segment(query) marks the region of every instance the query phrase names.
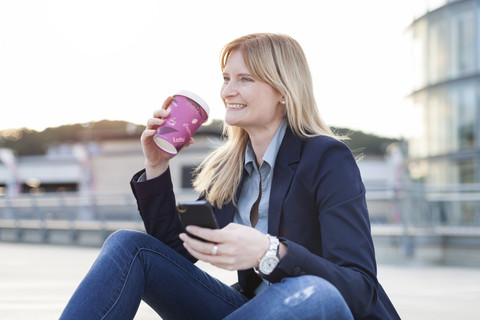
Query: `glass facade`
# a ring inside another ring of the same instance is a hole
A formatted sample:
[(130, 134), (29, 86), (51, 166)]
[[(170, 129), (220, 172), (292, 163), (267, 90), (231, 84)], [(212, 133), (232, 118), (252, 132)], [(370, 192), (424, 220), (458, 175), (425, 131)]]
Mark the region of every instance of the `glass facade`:
[(480, 52), (480, 0), (468, 1), (441, 1), (433, 8), (426, 8), (425, 13), (414, 20), (409, 29), (412, 41), (413, 71), (413, 88), (410, 98), (422, 120), (423, 127), (420, 133), (409, 141), (408, 157), (409, 161), (408, 168), (411, 178), (415, 181), (431, 185), (480, 184)]

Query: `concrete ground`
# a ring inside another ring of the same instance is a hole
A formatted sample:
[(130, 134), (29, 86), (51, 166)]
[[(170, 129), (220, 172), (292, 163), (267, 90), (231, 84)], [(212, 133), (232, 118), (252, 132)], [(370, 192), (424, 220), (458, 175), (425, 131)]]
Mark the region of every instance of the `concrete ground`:
[[(0, 320), (57, 319), (72, 293), (89, 268), (99, 252), (99, 248), (74, 247), (15, 243), (0, 243)], [(480, 315), (478, 304), (480, 300), (480, 268), (470, 268), (424, 265), (403, 264), (380, 264), (378, 268), (378, 277), (397, 309), (402, 319), (440, 320), (447, 319), (478, 319)], [(203, 263), (201, 266), (229, 284), (235, 281), (236, 273), (219, 270)], [(143, 302), (135, 319), (160, 319), (157, 315)]]

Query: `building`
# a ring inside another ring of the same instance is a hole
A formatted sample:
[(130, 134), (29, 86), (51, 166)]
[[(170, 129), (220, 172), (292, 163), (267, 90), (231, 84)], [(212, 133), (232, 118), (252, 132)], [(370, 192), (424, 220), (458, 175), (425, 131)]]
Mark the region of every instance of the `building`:
[(408, 170), (413, 180), (426, 185), (445, 186), (472, 184), (480, 184), (480, 17), (480, 0), (444, 0), (442, 1), (418, 1), (417, 5), (424, 4), (408, 29), (413, 43), (413, 88), (410, 99), (422, 119), (421, 132), (409, 141), (409, 151)]
[[(133, 174), (144, 167), (144, 159), (138, 135), (127, 136), (122, 130), (96, 133), (95, 137), (85, 137), (84, 142), (52, 146), (45, 155), (15, 157), (8, 150), (2, 149), (0, 165), (0, 195), (7, 195), (10, 190), (10, 195), (58, 193), (65, 192), (107, 194), (131, 194), (129, 182)], [(221, 128), (217, 121), (207, 126), (202, 126), (195, 135), (196, 143), (184, 150), (171, 160), (171, 173), (174, 186), (180, 198), (187, 197), (195, 197), (191, 185), (193, 167), (198, 166), (207, 153), (221, 138)]]

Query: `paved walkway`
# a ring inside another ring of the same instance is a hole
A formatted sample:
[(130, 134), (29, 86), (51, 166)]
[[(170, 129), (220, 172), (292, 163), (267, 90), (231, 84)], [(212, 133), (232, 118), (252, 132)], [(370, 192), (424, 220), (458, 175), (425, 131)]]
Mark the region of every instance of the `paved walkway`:
[[(30, 244), (0, 243), (0, 320), (24, 320), (28, 319), (45, 320), (57, 319), (70, 296), (98, 254), (99, 248), (88, 248)], [(478, 319), (480, 312), (478, 306), (480, 299), (480, 269), (434, 266), (391, 265), (381, 264), (378, 269), (379, 279), (388, 293), (403, 319), (439, 320), (448, 319)], [(228, 284), (234, 282), (237, 274), (218, 269), (202, 264), (202, 268), (214, 273)], [(160, 318), (143, 302), (135, 319), (147, 320)]]

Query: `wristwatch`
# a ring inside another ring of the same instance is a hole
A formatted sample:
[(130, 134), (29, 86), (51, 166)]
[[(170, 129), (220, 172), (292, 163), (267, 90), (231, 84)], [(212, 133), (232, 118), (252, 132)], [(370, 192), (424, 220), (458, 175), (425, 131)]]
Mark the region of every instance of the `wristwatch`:
[(269, 239), (270, 243), (269, 248), (263, 257), (259, 261), (259, 266), (257, 270), (255, 267), (255, 271), (261, 276), (267, 276), (275, 269), (279, 262), (278, 253), (279, 241), (277, 237), (269, 235), (267, 235)]

